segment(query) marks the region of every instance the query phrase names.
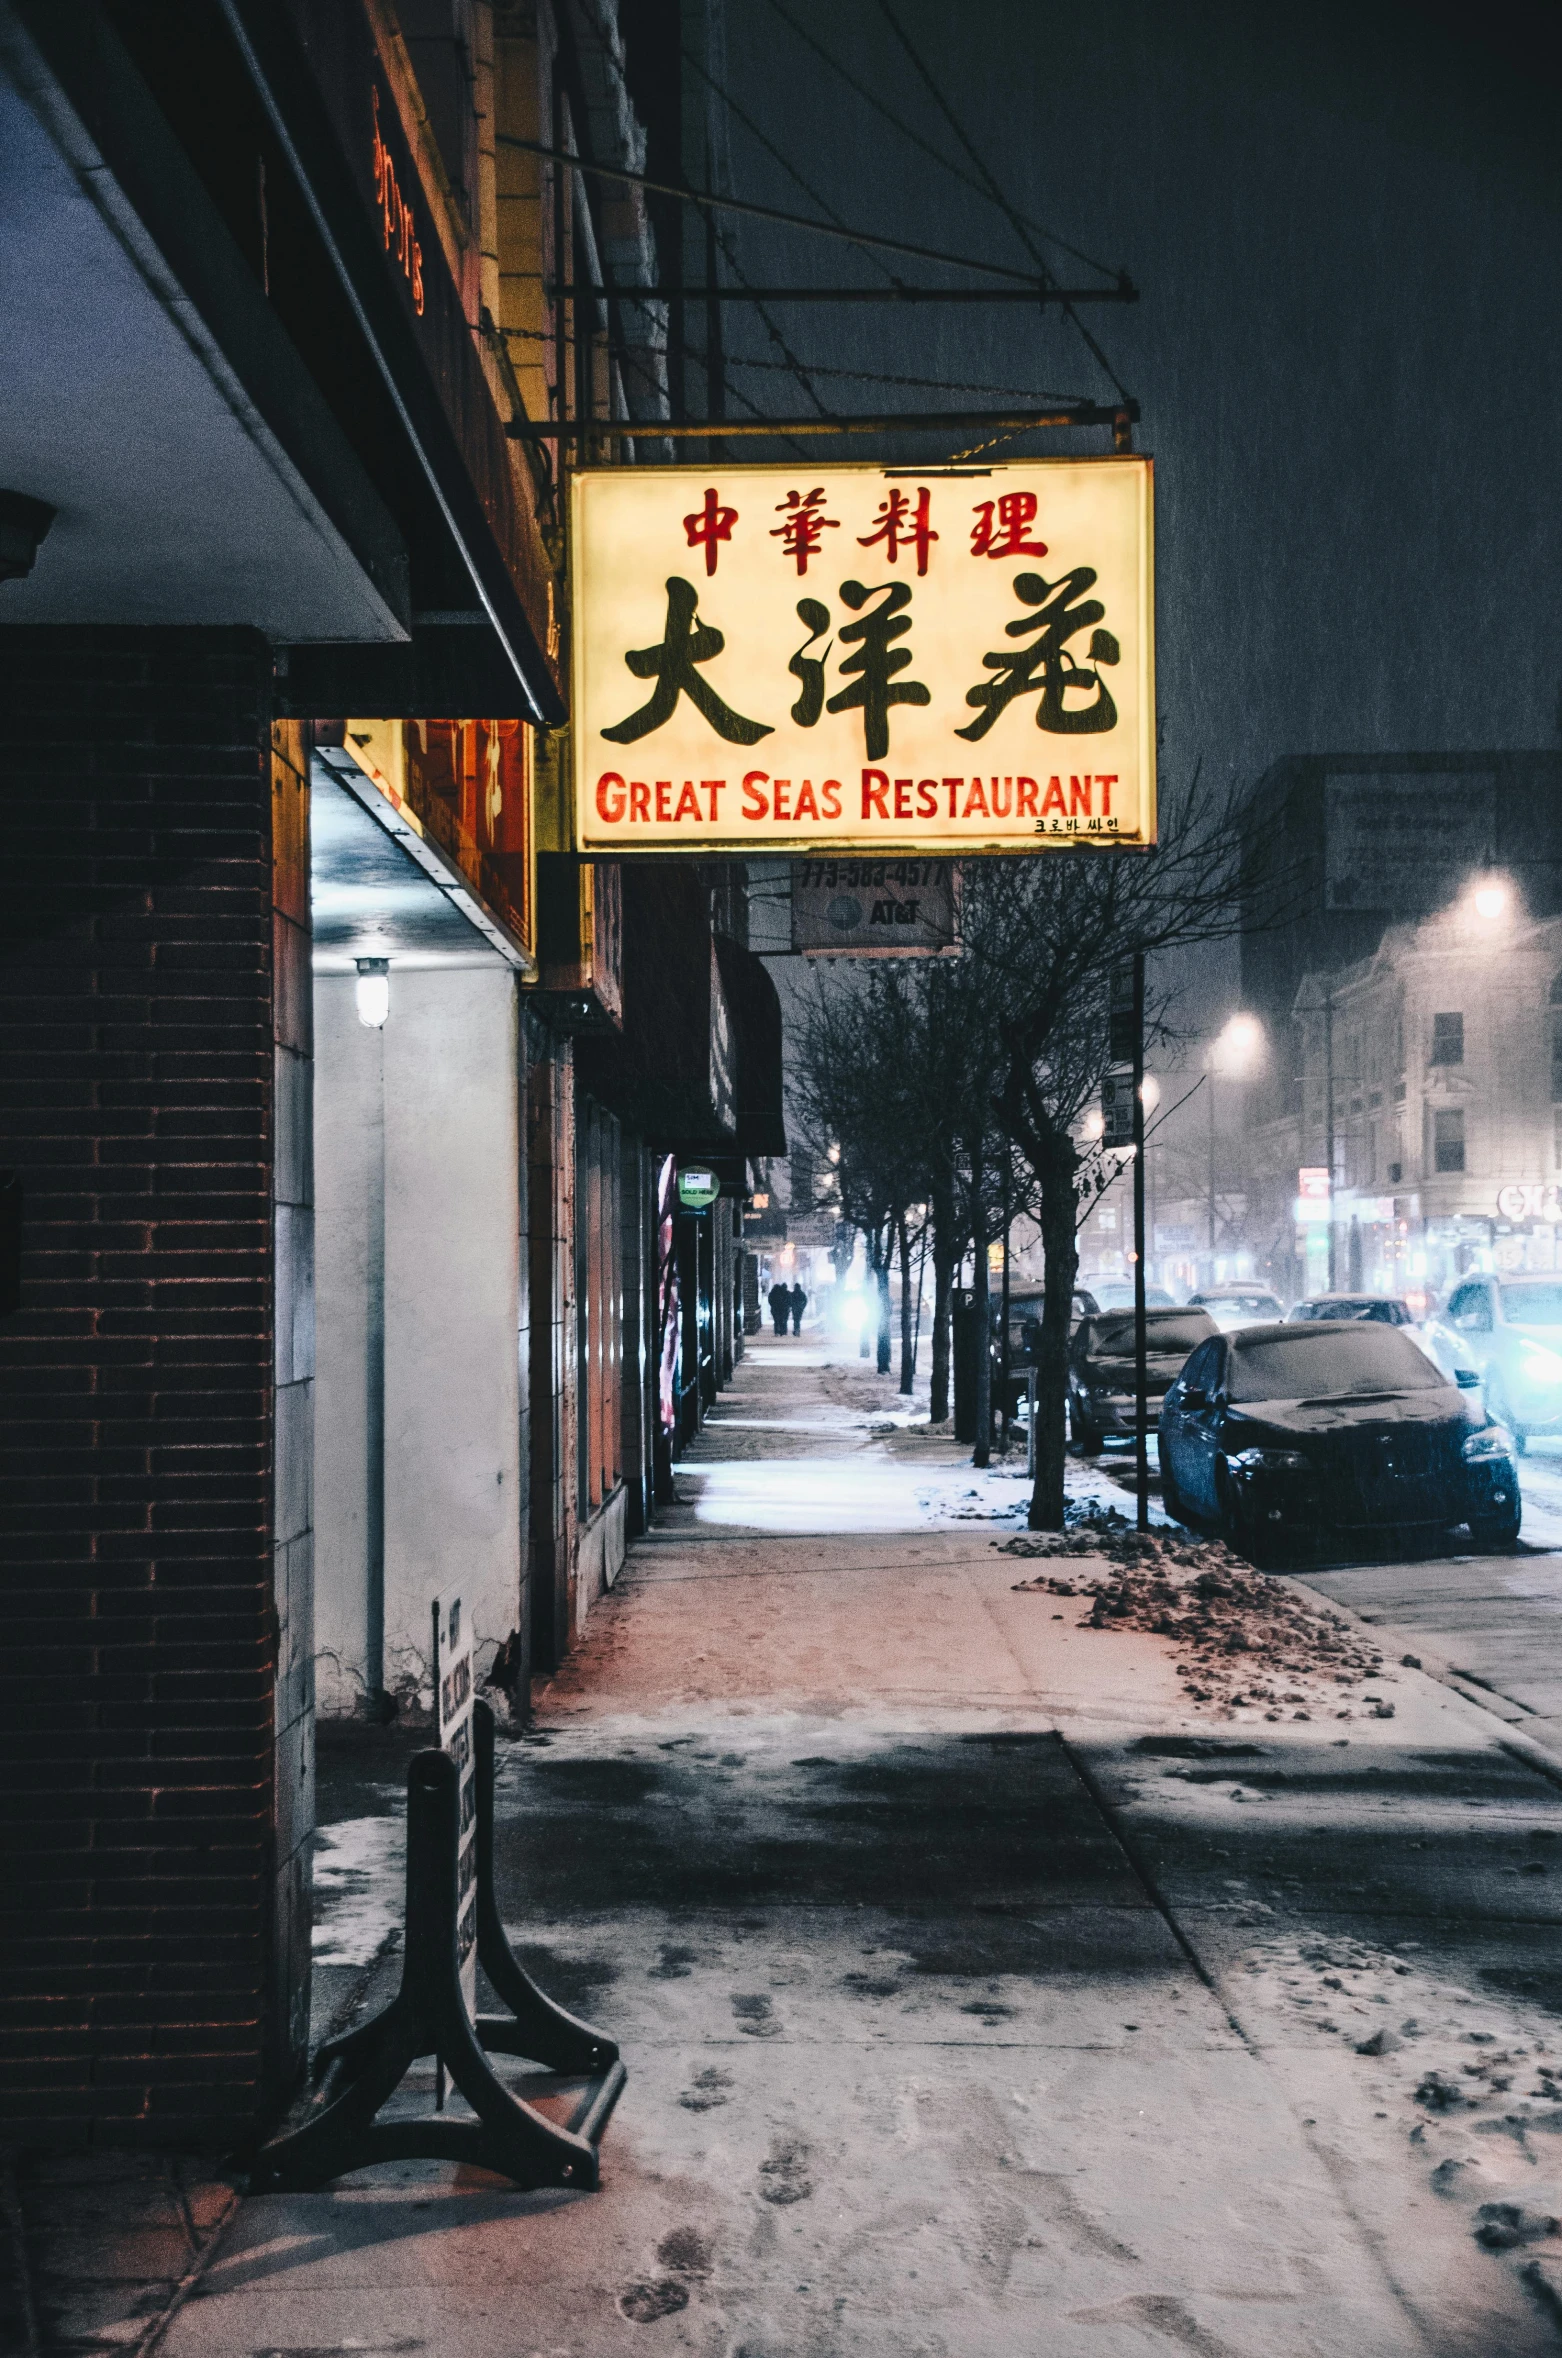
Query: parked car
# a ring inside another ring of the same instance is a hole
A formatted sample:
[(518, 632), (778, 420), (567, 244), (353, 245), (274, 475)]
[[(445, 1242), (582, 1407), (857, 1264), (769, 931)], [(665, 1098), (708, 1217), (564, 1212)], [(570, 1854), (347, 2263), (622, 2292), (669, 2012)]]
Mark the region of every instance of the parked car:
[(1283, 1316), (1283, 1305), (1273, 1293), (1263, 1289), (1236, 1286), (1200, 1289), (1189, 1296), (1189, 1307), (1205, 1308), (1222, 1332), (1232, 1332), (1253, 1324), (1279, 1321)]
[(1174, 1517), (1208, 1522), (1255, 1559), (1278, 1556), (1305, 1534), (1329, 1528), (1360, 1533), (1467, 1524), (1477, 1545), (1494, 1549), (1512, 1546), (1520, 1531), (1521, 1503), (1512, 1439), (1474, 1392), (1436, 1366), (1408, 1332), (1374, 1322), (1350, 1321), (1259, 1325), (1215, 1338), (1193, 1353), (1163, 1402), (1159, 1442), (1163, 1500)]
[(1454, 1289), (1445, 1308), (1427, 1323), (1426, 1342), (1439, 1367), (1454, 1375), (1462, 1368), (1477, 1371), (1489, 1414), (1509, 1430), (1521, 1455), (1532, 1436), (1562, 1431), (1562, 1277), (1484, 1275), (1468, 1279)]
[(1325, 1320), (1359, 1320), (1396, 1326), (1412, 1326), (1417, 1322), (1404, 1298), (1385, 1295), (1326, 1293), (1294, 1304), (1285, 1314), (1286, 1324)]
[[(1044, 1288), (1032, 1288), (1022, 1291), (1011, 1288), (1009, 1304), (1009, 1346), (1011, 1367), (1023, 1368), (1032, 1365), (1044, 1307)], [(1071, 1299), (1070, 1334), (1075, 1333), (1083, 1319), (1095, 1313), (1100, 1305), (1092, 1291), (1076, 1286)], [(1001, 1317), (1001, 1297), (995, 1288), (992, 1297), (994, 1323)]]
[[(1068, 1404), (1071, 1438), (1089, 1454), (1100, 1450), (1108, 1438), (1132, 1438), (1138, 1431), (1134, 1312), (1117, 1310), (1083, 1319), (1071, 1342), (1068, 1369)], [(1218, 1331), (1209, 1315), (1201, 1310), (1173, 1307), (1146, 1311), (1148, 1425), (1154, 1429), (1166, 1391), (1191, 1351)]]
[[(1101, 1310), (1133, 1309), (1136, 1305), (1133, 1278), (1098, 1281), (1093, 1289), (1097, 1305)], [(1146, 1284), (1145, 1294), (1147, 1307), (1169, 1308), (1178, 1306), (1174, 1296), (1163, 1286)]]

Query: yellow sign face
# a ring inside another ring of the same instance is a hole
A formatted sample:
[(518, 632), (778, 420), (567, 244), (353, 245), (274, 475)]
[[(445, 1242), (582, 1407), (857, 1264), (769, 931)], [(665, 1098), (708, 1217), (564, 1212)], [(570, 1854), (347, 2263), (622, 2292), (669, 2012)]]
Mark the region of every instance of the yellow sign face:
[(1152, 467), (1145, 457), (1030, 461), (955, 475), (841, 465), (656, 467), (583, 470), (572, 480), (573, 756), (576, 848), (600, 856), (862, 851), (951, 855), (1151, 845), (1155, 830)]

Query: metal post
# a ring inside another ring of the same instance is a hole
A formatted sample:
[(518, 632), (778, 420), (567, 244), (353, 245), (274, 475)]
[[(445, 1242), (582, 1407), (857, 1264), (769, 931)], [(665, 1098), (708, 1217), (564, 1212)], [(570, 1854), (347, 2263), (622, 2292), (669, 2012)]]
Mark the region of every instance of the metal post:
[(364, 1490), (365, 1574), (365, 1691), (370, 1716), (378, 1719), (384, 1712), (385, 1550), (385, 1202), (386, 1183), (384, 1027), (371, 1033), (371, 1052), (374, 1058), (365, 1199)]
[[(708, 296), (719, 284), (719, 257), (714, 214), (707, 210), (705, 217), (706, 346), (707, 415), (713, 422), (725, 415), (725, 381), (722, 316), (720, 304)], [(707, 443), (707, 457), (713, 465), (725, 459), (725, 442), (713, 437)]]
[(1332, 979), (1326, 986), (1325, 1013), (1326, 1111), (1326, 1157), (1329, 1189), (1328, 1264), (1328, 1288), (1331, 1293), (1337, 1289), (1335, 1216), (1335, 1103), (1332, 1019)]
[(1217, 1228), (1216, 1201), (1217, 1148), (1215, 1110), (1215, 1062), (1211, 1049), (1207, 1073), (1208, 1159), (1208, 1248), (1210, 1259), (1209, 1284), (1216, 1283), (1215, 1257)]
[(1133, 1076), (1135, 1380), (1136, 1420), (1136, 1524), (1141, 1533), (1149, 1530), (1148, 1403), (1145, 1247), (1145, 1133), (1144, 1112), (1145, 1048), (1145, 965), (1143, 953), (1136, 953), (1133, 962), (1133, 1009), (1134, 1043)]
[(1037, 1371), (1033, 1364), (1027, 1371), (1027, 1478), (1034, 1483), (1036, 1471)]

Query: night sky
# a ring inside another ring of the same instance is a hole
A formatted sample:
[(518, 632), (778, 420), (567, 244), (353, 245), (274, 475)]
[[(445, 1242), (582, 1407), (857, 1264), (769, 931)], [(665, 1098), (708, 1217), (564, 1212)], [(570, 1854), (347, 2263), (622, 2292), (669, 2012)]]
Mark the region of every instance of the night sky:
[[(1467, 34), (1447, 29), (1436, 10), (1119, 5), (1104, 11), (987, 1), (958, 9), (897, 0), (897, 14), (982, 158), (1015, 205), (1140, 284), (1142, 303), (1083, 314), (1145, 414), (1138, 441), (1158, 462), (1159, 702), (1168, 768), (1249, 780), (1285, 753), (1554, 745), (1562, 706), (1562, 630), (1557, 597), (1559, 290), (1562, 218), (1556, 78), (1531, 37), (1540, 15), (1470, 9)], [(1028, 257), (999, 211), (902, 139), (789, 31), (769, 0), (728, 6), (726, 88), (791, 163), (849, 221), (878, 231), (1026, 265)], [(890, 308), (776, 313), (795, 353), (840, 369), (868, 354), (884, 370), (1111, 399), (1111, 384), (1066, 322), (1008, 309), (912, 312)], [(793, 15), (932, 146), (972, 169), (874, 0), (784, 0)], [(854, 250), (741, 222), (733, 248), (746, 275), (873, 277)], [(730, 164), (737, 193), (808, 212), (800, 186), (733, 120)], [(987, 401), (821, 376), (820, 395), (840, 409)], [(772, 369), (733, 377), (764, 408), (807, 408), (794, 380)], [(728, 311), (730, 344), (774, 362), (776, 349), (746, 311)], [(956, 445), (922, 437), (897, 456), (947, 456)], [(1078, 284), (1082, 269), (1054, 247), (1048, 263)]]
[[(1562, 143), (1550, 10), (1154, 4), (1132, 0), (1101, 10), (989, 0), (959, 8), (896, 0), (896, 17), (1011, 203), (1141, 285), (1142, 302), (1083, 314), (1145, 416), (1135, 443), (1157, 459), (1158, 679), (1166, 783), (1200, 763), (1209, 779), (1247, 784), (1284, 754), (1555, 746), (1562, 728), (1562, 627), (1557, 594)], [(725, 89), (825, 201), (857, 226), (1026, 266), (1028, 255), (1000, 211), (900, 136), (797, 38), (770, 0), (727, 8)], [(803, 360), (1110, 400), (1112, 384), (1065, 321), (1008, 308), (913, 312), (888, 308), (776, 312), (776, 326)], [(785, 9), (896, 115), (968, 174), (974, 169), (875, 0), (784, 0)], [(872, 280), (872, 265), (852, 249), (743, 221), (730, 231), (732, 254), (749, 277)], [(729, 116), (731, 186), (741, 195), (807, 213), (810, 199), (743, 125)], [(989, 398), (819, 377), (819, 394), (836, 408), (987, 405)], [(762, 408), (805, 411), (799, 385), (773, 367), (732, 378)], [(728, 346), (775, 362), (778, 349), (747, 310), (728, 310)], [(1010, 452), (1108, 447), (1099, 433), (1018, 441)], [(948, 458), (959, 444), (924, 436), (881, 455)], [(1056, 247), (1042, 249), (1060, 279), (1089, 276)]]

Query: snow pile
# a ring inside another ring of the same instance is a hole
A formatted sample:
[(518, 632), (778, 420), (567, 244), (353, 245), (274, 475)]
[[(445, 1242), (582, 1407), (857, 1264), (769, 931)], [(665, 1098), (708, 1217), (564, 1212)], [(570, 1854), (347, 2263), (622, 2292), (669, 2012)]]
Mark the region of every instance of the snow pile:
[[(1355, 1625), (1279, 1580), (1257, 1570), (1222, 1544), (1163, 1532), (1140, 1533), (1118, 1514), (1083, 1520), (1060, 1534), (1025, 1534), (1006, 1543), (1005, 1552), (1023, 1557), (1106, 1562), (1100, 1575), (1041, 1574), (1015, 1584), (1015, 1590), (1093, 1599), (1081, 1628), (1143, 1630), (1170, 1639), (1183, 1658), (1183, 1679), (1190, 1701), (1223, 1709), (1261, 1709), (1268, 1720), (1354, 1716), (1342, 1693), (1383, 1677), (1383, 1656)], [(1361, 1697), (1374, 1717), (1391, 1718), (1394, 1706), (1380, 1697)]]

